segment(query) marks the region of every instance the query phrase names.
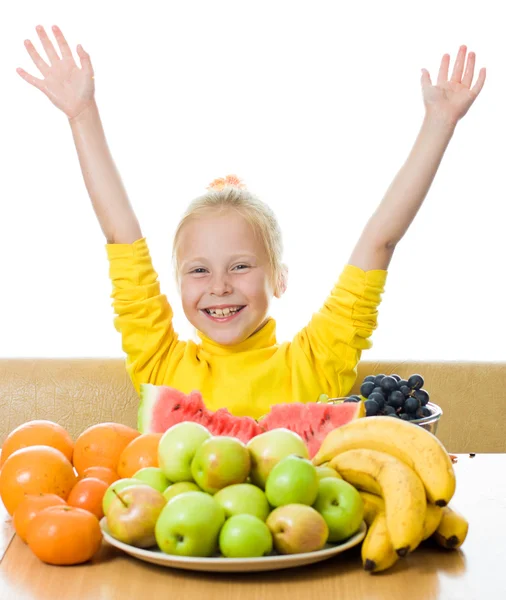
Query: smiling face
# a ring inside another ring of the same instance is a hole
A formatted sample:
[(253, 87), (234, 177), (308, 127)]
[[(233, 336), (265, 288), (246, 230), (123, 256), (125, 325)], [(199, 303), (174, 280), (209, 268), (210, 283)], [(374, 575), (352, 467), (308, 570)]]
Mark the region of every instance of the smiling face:
[(186, 316), (195, 328), (219, 344), (230, 345), (240, 343), (261, 328), (267, 319), (270, 302), (274, 294), (271, 279), (271, 270), (266, 250), (260, 237), (256, 235), (252, 225), (236, 211), (211, 213), (192, 218), (182, 228), (178, 246), (177, 259), (183, 307)]

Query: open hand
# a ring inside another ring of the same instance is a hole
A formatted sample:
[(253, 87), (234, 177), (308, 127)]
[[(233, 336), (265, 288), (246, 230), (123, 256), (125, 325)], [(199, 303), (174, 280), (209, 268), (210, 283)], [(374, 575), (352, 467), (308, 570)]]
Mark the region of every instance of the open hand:
[(467, 65), (466, 60), (467, 48), (463, 45), (459, 49), (451, 78), (448, 80), (450, 57), (447, 53), (442, 59), (438, 76), (437, 85), (433, 85), (428, 71), (423, 68), (421, 78), (423, 97), (427, 113), (442, 119), (454, 125), (465, 115), (481, 91), (485, 82), (486, 74), (485, 67), (480, 70), (476, 83), (471, 87), (473, 82), (475, 65), (475, 54), (471, 51), (467, 56)]
[(52, 28), (61, 54), (61, 58), (41, 25), (35, 28), (49, 60), (49, 64), (40, 56), (30, 40), (25, 40), (25, 46), (35, 65), (42, 75), (44, 79), (38, 79), (20, 68), (16, 70), (23, 79), (41, 91), (61, 110), (70, 118), (75, 118), (93, 101), (94, 93), (94, 73), (90, 58), (80, 45), (76, 46), (81, 65), (80, 69), (75, 62), (70, 48), (60, 29), (56, 25)]

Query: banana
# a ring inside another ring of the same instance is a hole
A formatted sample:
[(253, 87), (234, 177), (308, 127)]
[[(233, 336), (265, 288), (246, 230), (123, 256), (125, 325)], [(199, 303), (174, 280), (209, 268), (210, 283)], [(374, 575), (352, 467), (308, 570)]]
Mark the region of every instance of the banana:
[(349, 450), (363, 448), (388, 453), (404, 462), (416, 472), (424, 484), (429, 501), (438, 506), (446, 506), (454, 495), (456, 484), (455, 475), (451, 459), (445, 448), (435, 436), (418, 425), (388, 416), (375, 416), (355, 420), (331, 431), (324, 440), (319, 450), (313, 459), (313, 463), (317, 465), (330, 460), (339, 454)]
[(384, 500), (378, 495), (363, 491), (359, 491), (363, 501), (364, 512), (363, 519), (369, 527), (370, 526), (378, 513), (385, 510)]
[[(369, 527), (378, 513), (385, 510), (384, 500), (380, 496), (367, 492), (359, 491), (363, 501), (364, 511), (363, 519)], [(429, 503), (427, 502), (425, 518), (423, 525), (423, 534), (422, 539), (425, 540), (433, 535), (440, 523), (443, 512), (442, 508)]]
[(443, 508), (437, 506), (430, 503), (427, 503), (425, 519), (423, 529), (423, 540), (427, 540), (428, 538), (432, 536), (439, 526), (443, 515)]
[(459, 513), (452, 508), (447, 506), (442, 509), (442, 518), (433, 536), (436, 542), (441, 546), (448, 549), (458, 549), (463, 543), (467, 536), (469, 525), (467, 520)]
[(347, 451), (334, 457), (330, 462), (330, 466), (337, 469), (344, 479), (356, 487), (367, 492), (377, 493), (378, 487), (385, 504), (385, 511), (388, 530), (394, 548), (398, 555), (403, 557), (416, 548), (422, 540), (423, 534), (423, 527), (426, 511), (426, 499), (425, 490), (420, 479), (414, 471), (400, 460), (386, 453), (365, 449)]
[(361, 547), (361, 554), (364, 570), (374, 573), (387, 569), (397, 562), (399, 557), (395, 551), (390, 539), (387, 526), (385, 512), (379, 511), (371, 524)]

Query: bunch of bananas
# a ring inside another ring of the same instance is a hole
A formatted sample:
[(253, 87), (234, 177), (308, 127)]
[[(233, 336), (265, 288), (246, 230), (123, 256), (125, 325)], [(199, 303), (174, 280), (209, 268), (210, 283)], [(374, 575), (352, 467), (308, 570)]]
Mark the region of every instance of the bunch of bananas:
[(451, 458), (442, 444), (435, 436), (418, 425), (386, 416), (358, 419), (331, 431), (327, 436), (313, 459), (315, 465), (329, 464), (344, 479), (360, 491), (364, 504), (364, 519), (369, 527), (362, 546), (362, 558), (364, 569), (371, 572), (378, 572), (389, 568), (400, 558), (415, 550), (422, 541), (432, 536), (437, 543), (448, 549), (460, 547), (467, 536), (468, 524), (464, 517), (448, 506), (456, 487), (455, 475)]

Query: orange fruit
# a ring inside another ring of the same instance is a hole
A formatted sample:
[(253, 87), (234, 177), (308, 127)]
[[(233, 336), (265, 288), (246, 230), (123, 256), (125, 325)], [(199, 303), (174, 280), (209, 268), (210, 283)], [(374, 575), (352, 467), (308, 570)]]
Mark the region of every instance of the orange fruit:
[(88, 511), (83, 509), (67, 506), (55, 506), (44, 509), (35, 516), (29, 525), (27, 535), (27, 542), (29, 547), (40, 560), (46, 563), (56, 565), (74, 565), (88, 561), (97, 553), (101, 546), (102, 534), (97, 517)]
[(109, 485), (118, 480), (119, 476), (116, 472), (111, 469), (107, 467), (96, 466), (85, 469), (79, 479), (90, 478), (95, 478), (99, 479), (103, 481)]
[(50, 446), (59, 450), (63, 453), (70, 462), (72, 462), (74, 444), (72, 439), (68, 432), (60, 425), (51, 421), (45, 420), (34, 420), (23, 424), (14, 429), (6, 438), (2, 446), (2, 450), (0, 458), (0, 466), (4, 464), (8, 457), (14, 452), (25, 447), (37, 445), (41, 445)]
[(26, 447), (16, 451), (6, 460), (0, 472), (0, 496), (8, 513), (12, 515), (26, 495), (46, 493), (56, 494), (66, 500), (76, 481), (76, 476), (72, 465), (60, 451), (52, 447), (39, 445)]
[(138, 431), (122, 424), (112, 423), (102, 423), (90, 427), (83, 432), (76, 440), (74, 448), (74, 465), (77, 471), (80, 476), (88, 467), (103, 466), (116, 471), (121, 453), (128, 443), (141, 434)]
[(25, 542), (29, 523), (43, 509), (53, 506), (66, 505), (66, 502), (61, 497), (54, 494), (41, 494), (37, 495), (26, 495), (14, 512), (13, 519), (13, 526), (18, 536)]
[(100, 519), (104, 516), (102, 505), (103, 497), (108, 488), (108, 484), (101, 480), (96, 478), (88, 477), (90, 478), (84, 478), (77, 482), (69, 494), (67, 501), (68, 505), (87, 510)]
[(127, 445), (120, 456), (117, 471), (120, 478), (131, 478), (139, 469), (147, 467), (158, 467), (158, 445), (163, 433), (147, 433), (138, 436)]

